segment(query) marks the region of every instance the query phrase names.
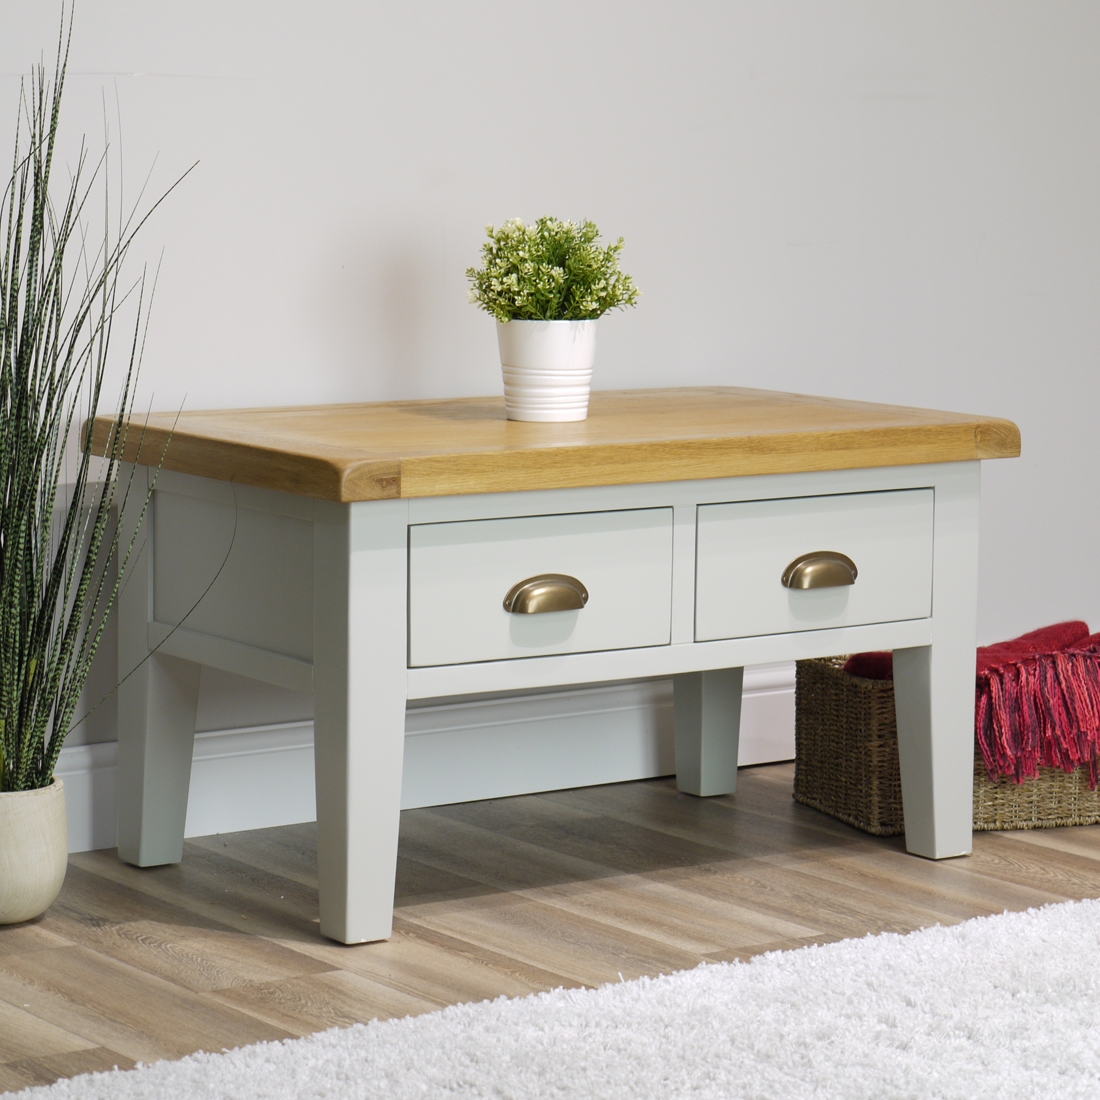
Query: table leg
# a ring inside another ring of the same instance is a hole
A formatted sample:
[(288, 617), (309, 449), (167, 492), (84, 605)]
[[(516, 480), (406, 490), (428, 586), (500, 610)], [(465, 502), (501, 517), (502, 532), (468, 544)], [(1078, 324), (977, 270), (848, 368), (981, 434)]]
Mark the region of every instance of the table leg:
[(731, 668), (683, 674), (674, 677), (675, 745), (678, 790), (700, 796), (710, 796), (731, 793), (736, 789), (743, 668)]
[(407, 677), (406, 639), (407, 501), (394, 500), (344, 504), (316, 501), (314, 529), (314, 656), (315, 748), (321, 933), (342, 943), (356, 943), (389, 938), (391, 931), (400, 812)]
[(961, 464), (937, 485), (935, 507), (934, 571), (935, 585), (931, 646), (894, 650), (893, 673), (907, 851), (936, 859), (968, 854), (972, 849), (973, 787), (979, 473), (976, 463)]
[(118, 807), (118, 854), (123, 860), (142, 867), (181, 862), (192, 762), (200, 666), (181, 659), (154, 654), (119, 690)]
[(973, 783), (974, 647), (972, 643), (964, 652), (942, 652), (949, 647), (933, 646), (895, 650), (893, 661), (895, 699), (907, 851), (934, 859), (968, 854), (972, 847)]
[[(192, 761), (200, 666), (185, 660), (149, 652), (148, 625), (152, 615), (152, 505), (141, 528), (118, 599), (119, 631), (119, 674), (123, 678), (118, 690), (118, 854), (122, 859), (139, 867), (181, 862)], [(130, 516), (123, 516), (121, 528), (127, 544), (137, 512), (145, 503), (145, 469), (140, 470), (141, 484), (132, 491)]]

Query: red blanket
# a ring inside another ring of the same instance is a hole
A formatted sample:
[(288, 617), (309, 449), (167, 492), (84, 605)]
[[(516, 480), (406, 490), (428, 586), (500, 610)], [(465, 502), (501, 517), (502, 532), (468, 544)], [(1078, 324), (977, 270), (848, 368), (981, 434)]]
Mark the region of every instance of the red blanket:
[[(1068, 773), (1087, 763), (1093, 790), (1097, 786), (1100, 751), (1100, 635), (1090, 635), (1087, 623), (1074, 621), (1042, 628), (1012, 640), (977, 649), (975, 732), (990, 780), (1008, 776), (1018, 783), (1038, 775), (1040, 766), (1059, 767)], [(855, 654), (844, 666), (849, 673), (873, 679), (892, 679), (892, 655), (888, 653)]]

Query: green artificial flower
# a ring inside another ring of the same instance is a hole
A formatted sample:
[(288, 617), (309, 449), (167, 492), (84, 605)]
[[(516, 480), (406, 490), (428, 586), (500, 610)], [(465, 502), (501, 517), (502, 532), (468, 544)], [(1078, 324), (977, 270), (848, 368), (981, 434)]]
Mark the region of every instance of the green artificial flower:
[(600, 234), (595, 224), (588, 220), (578, 223), (544, 216), (531, 226), (518, 219), (507, 220), (499, 229), (487, 226), (488, 241), (482, 247), (482, 267), (466, 269), (470, 284), (469, 299), (502, 322), (513, 320), (594, 320), (613, 308), (635, 307), (639, 292), (630, 276), (620, 271), (619, 260), (623, 238), (603, 248), (596, 243)]

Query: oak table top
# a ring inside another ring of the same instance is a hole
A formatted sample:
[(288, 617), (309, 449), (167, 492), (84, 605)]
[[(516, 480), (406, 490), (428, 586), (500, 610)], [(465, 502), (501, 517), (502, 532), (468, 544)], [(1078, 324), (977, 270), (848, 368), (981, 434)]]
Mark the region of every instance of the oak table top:
[[(1005, 419), (743, 388), (706, 387), (592, 392), (588, 420), (572, 423), (525, 423), (506, 420), (503, 397), (159, 413), (131, 421), (123, 454), (125, 460), (201, 476), (341, 502), (670, 481), (1016, 457), (1021, 452), (1018, 426)], [(94, 444), (101, 454), (106, 446), (113, 420), (101, 416), (95, 423)]]

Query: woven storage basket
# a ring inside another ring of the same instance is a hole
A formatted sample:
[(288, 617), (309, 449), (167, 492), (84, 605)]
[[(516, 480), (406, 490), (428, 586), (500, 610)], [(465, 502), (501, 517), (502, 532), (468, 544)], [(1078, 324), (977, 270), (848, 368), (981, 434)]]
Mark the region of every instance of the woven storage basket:
[[(798, 661), (796, 679), (796, 750), (794, 799), (874, 835), (897, 835), (904, 831), (892, 680), (870, 680), (843, 672), (845, 657)], [(1006, 830), (1100, 823), (1100, 788), (1090, 791), (1087, 767), (1069, 773), (1043, 766), (1038, 777), (1018, 785), (1007, 779), (990, 782), (980, 755), (976, 750), (974, 773), (974, 829), (979, 830)]]

